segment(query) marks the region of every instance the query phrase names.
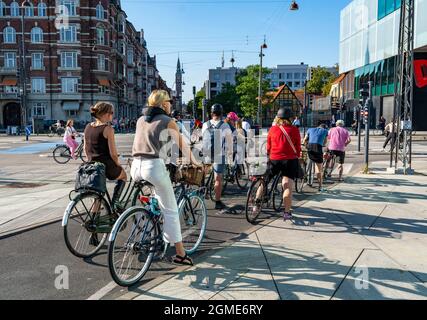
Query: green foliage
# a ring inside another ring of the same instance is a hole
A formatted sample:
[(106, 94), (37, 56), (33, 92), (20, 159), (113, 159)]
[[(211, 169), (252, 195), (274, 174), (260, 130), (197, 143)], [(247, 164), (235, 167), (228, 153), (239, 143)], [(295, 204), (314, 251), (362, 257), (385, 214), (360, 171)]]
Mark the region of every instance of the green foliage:
[[(307, 84), (307, 92), (310, 94), (322, 94), (322, 93), (327, 96), (328, 95), (333, 81), (334, 81), (335, 77), (334, 75), (325, 68), (319, 66), (313, 70), (313, 73), (312, 78)], [(329, 91), (327, 90), (329, 85)], [(325, 94), (323, 93), (328, 92)]]
[(222, 91), (215, 96), (212, 100), (211, 103), (212, 104), (218, 103), (222, 105), (224, 109), (224, 113), (228, 113), (233, 111), (237, 113), (240, 113), (239, 101), (240, 100), (238, 95), (237, 94), (236, 90), (236, 86), (233, 85), (229, 83), (225, 83), (222, 88)]

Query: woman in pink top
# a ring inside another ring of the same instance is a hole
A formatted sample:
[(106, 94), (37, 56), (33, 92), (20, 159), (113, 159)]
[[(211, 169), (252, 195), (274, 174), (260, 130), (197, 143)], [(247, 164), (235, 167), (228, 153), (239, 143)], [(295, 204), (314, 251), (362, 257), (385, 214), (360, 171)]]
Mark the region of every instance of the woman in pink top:
[[(347, 145), (351, 143), (351, 139), (348, 130), (344, 128), (345, 124), (343, 120), (338, 120), (336, 123), (336, 127), (332, 128), (329, 132), (328, 137), (329, 143), (328, 150), (334, 155), (338, 158), (338, 162), (339, 164), (338, 168), (339, 172), (339, 181), (342, 182), (343, 166), (345, 159), (345, 149)], [(329, 165), (329, 160), (326, 166), (327, 168)]]

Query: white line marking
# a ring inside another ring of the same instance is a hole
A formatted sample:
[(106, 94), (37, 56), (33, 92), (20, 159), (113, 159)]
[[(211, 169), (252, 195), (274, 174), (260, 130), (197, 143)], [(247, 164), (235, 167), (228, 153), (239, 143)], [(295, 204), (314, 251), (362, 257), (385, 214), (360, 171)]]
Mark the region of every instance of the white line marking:
[(99, 300), (102, 298), (114, 289), (118, 285), (113, 281), (112, 281), (106, 285), (106, 286), (102, 288), (87, 299), (88, 300)]

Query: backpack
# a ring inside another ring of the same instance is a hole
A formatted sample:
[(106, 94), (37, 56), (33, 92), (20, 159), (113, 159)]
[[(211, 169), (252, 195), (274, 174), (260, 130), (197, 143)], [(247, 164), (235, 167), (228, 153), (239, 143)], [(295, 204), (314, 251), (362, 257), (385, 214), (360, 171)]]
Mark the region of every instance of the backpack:
[[(224, 122), (222, 119), (215, 127), (209, 119), (208, 125), (209, 123), (208, 129), (210, 136), (210, 141), (211, 155), (211, 159), (214, 159), (215, 155), (215, 130), (219, 130), (224, 123)], [(222, 144), (222, 148), (224, 148), (225, 143), (225, 139), (223, 139)]]

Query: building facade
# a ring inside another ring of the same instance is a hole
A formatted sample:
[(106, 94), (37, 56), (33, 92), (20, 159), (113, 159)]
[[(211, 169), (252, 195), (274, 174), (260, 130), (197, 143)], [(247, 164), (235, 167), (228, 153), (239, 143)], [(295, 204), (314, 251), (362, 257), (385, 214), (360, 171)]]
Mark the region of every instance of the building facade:
[(214, 69), (209, 69), (208, 76), (210, 87), (210, 92), (211, 98), (215, 97), (219, 93), (221, 92), (224, 85), (228, 83), (232, 85), (236, 85), (236, 76), (240, 69), (233, 67), (228, 68), (218, 67)]
[(271, 68), (271, 72), (267, 77), (270, 81), (271, 85), (271, 89), (276, 89), (286, 84), (290, 89), (295, 90), (303, 89), (305, 85), (305, 81), (307, 80), (308, 72), (309, 68), (307, 64), (301, 63), (302, 64), (286, 65), (279, 65), (275, 68)]
[[(0, 0), (0, 129), (10, 126), (18, 126), (30, 122), (33, 117), (48, 120), (64, 120), (71, 117), (77, 121), (86, 122), (91, 120), (89, 107), (98, 101), (109, 101), (117, 107), (115, 117), (137, 118), (140, 113), (153, 86), (149, 84), (149, 56), (143, 30), (137, 31), (128, 20), (118, 0), (33, 0), (25, 2), (25, 10), (14, 0)], [(154, 87), (160, 79), (157, 71), (154, 75)]]
[[(398, 42), (400, 22), (400, 14), (401, 0), (355, 0), (342, 10), (341, 15), (340, 46), (340, 73), (345, 75), (341, 84), (342, 89), (339, 97), (345, 104), (348, 113), (353, 113), (353, 109), (358, 103), (361, 85), (372, 81), (374, 85), (373, 90), (374, 109), (371, 113), (371, 124), (375, 125), (382, 115), (389, 121), (393, 118), (395, 77), (395, 63), (398, 50)], [(427, 70), (427, 0), (415, 0), (415, 75), (414, 104), (413, 108), (415, 130), (427, 130)]]

